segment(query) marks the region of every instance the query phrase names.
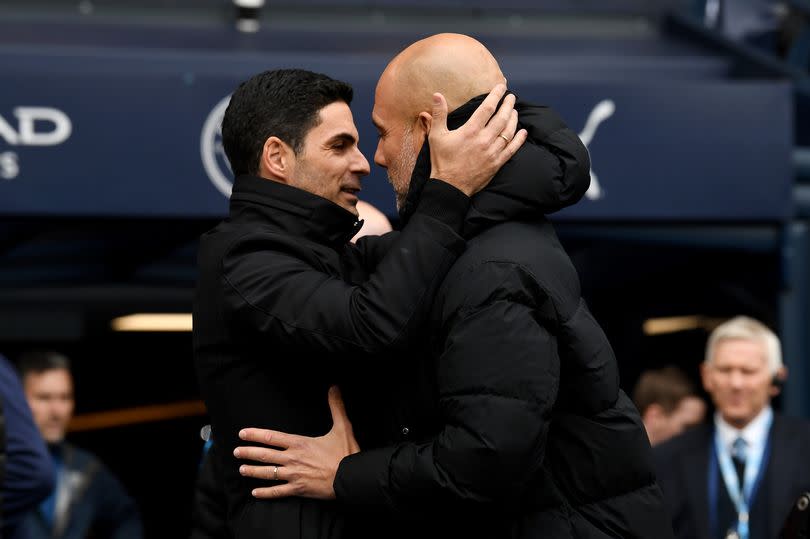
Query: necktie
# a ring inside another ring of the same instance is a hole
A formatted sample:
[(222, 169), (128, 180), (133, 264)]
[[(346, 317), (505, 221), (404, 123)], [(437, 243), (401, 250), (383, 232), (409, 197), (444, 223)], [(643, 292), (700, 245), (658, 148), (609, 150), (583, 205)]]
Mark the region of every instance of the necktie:
[(741, 491), (742, 491), (744, 483), (744, 476), (746, 460), (747, 444), (745, 440), (741, 437), (737, 437), (734, 441), (731, 448), (731, 456), (738, 478)]

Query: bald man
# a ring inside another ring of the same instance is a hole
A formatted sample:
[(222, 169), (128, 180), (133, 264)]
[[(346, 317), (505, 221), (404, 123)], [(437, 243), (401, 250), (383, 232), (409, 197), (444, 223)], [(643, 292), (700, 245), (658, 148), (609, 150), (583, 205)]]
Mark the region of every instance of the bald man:
[[(393, 404), (388, 422), (391, 438), (384, 448), (362, 443), (358, 453), (345, 412), (333, 398), (331, 405), (336, 429), (321, 438), (246, 428), (239, 437), (276, 447), (238, 447), (240, 458), (273, 465), (243, 464), (242, 474), (260, 478), (276, 478), (282, 483), (254, 490), (254, 496), (265, 498), (296, 496), (338, 500), (351, 514), (362, 514), (375, 537), (548, 538), (667, 538), (673, 536), (652, 468), (650, 446), (636, 409), (619, 387), (617, 365), (609, 343), (580, 296), (578, 277), (545, 215), (579, 200), (588, 188), (590, 165), (586, 148), (551, 109), (518, 101), (519, 126), (528, 130), (528, 141), (474, 199), (463, 229), (469, 246), (448, 273), (433, 302), (430, 330), (423, 342), (413, 342), (408, 357), (394, 364), (402, 367), (380, 381)], [(441, 91), (449, 108), (448, 129), (459, 127), (480, 103), (489, 86), (505, 80), (494, 57), (481, 43), (465, 35), (439, 34), (413, 44), (391, 61), (378, 81), (372, 118), (381, 135), (374, 162), (386, 168), (396, 193), (402, 223), (407, 223), (429, 178), (430, 152), (426, 135), (438, 126), (431, 114), (433, 92)], [(350, 415), (358, 436), (370, 428), (368, 420)]]

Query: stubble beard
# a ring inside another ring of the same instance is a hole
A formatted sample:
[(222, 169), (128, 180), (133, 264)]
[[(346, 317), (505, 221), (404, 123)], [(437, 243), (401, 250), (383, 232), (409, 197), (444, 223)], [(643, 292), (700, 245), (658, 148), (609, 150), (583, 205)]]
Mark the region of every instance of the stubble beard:
[(403, 143), (397, 156), (396, 160), (388, 170), (388, 178), (396, 194), (396, 205), (398, 212), (402, 208), (406, 200), (410, 185), (411, 178), (415, 165), (417, 157), (413, 142), (412, 131), (407, 129), (403, 138)]

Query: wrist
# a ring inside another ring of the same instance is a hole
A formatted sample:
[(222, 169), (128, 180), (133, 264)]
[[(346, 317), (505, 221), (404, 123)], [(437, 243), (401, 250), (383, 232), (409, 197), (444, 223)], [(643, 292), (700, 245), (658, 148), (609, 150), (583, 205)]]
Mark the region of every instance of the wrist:
[(435, 168), (431, 168), (430, 178), (432, 179), (439, 180), (453, 187), (468, 197), (472, 197), (476, 191), (467, 183), (459, 180), (451, 174), (444, 173)]

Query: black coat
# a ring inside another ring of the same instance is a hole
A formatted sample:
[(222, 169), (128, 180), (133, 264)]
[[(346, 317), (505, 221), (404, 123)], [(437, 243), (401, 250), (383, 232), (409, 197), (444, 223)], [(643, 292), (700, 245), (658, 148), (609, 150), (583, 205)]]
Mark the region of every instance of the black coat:
[(194, 489), (191, 515), (192, 527), (190, 539), (225, 539), (229, 536), (226, 515), (227, 503), (223, 486), (221, 463), (222, 459), (216, 457), (217, 447), (213, 444), (204, 451), (198, 471)]
[[(713, 442), (714, 430), (712, 424), (705, 424), (690, 430), (656, 447), (654, 452), (660, 484), (663, 490), (676, 535), (679, 539), (710, 539), (709, 522), (708, 476), (710, 448)], [(752, 539), (773, 539), (777, 537), (799, 495), (810, 489), (810, 467), (807, 462), (810, 451), (810, 426), (807, 422), (775, 415), (770, 434), (771, 451), (751, 514), (752, 532), (756, 527), (755, 519), (765, 518), (767, 525), (767, 533), (761, 537), (752, 535)], [(724, 491), (723, 481), (718, 480), (718, 492)]]
[[(331, 384), (341, 383), (349, 412), (355, 414), (354, 403), (363, 396), (352, 390), (376, 383), (362, 384), (370, 359), (385, 361), (381, 351), (393, 350), (414, 339), (423, 326), (428, 304), (449, 267), (463, 250), (464, 241), (459, 234), (471, 200), (445, 182), (431, 181), (417, 210), (417, 216), (402, 234), (384, 238), (362, 238), (355, 247), (348, 241), (356, 232), (356, 217), (336, 204), (301, 190), (261, 178), (238, 177), (234, 184), (229, 218), (201, 237), (198, 256), (199, 274), (194, 304), (194, 355), (201, 392), (211, 417), (223, 476), (230, 529), (236, 538), (320, 538), (341, 536), (345, 526), (334, 503), (297, 499), (256, 501), (250, 491), (262, 483), (241, 477), (232, 450), (239, 444), (238, 429), (253, 426), (312, 436), (325, 434), (331, 426), (326, 391)], [(365, 283), (358, 287), (347, 283), (350, 278)], [(380, 270), (367, 280), (369, 270)]]
[[(430, 339), (423, 354), (410, 353), (412, 361), (420, 363), (419, 391), (405, 387), (401, 394), (411, 396), (411, 410), (402, 412), (410, 441), (353, 455), (342, 461), (335, 484), (339, 500), (360, 511), (392, 511), (402, 519), (399, 529), (404, 537), (525, 538), (666, 538), (672, 535), (661, 494), (655, 482), (650, 446), (637, 411), (619, 387), (618, 368), (609, 343), (583, 301), (576, 272), (544, 214), (581, 198), (589, 183), (589, 161), (586, 148), (550, 109), (518, 103), (520, 125), (529, 129), (529, 141), (484, 190), (474, 197), (465, 229), (469, 247), (452, 268), (437, 293), (431, 313)], [(417, 164), (403, 216), (406, 221), (429, 171), (429, 150), (424, 148)], [(451, 124), (462, 124), (480, 100), (475, 100), (451, 114)]]

